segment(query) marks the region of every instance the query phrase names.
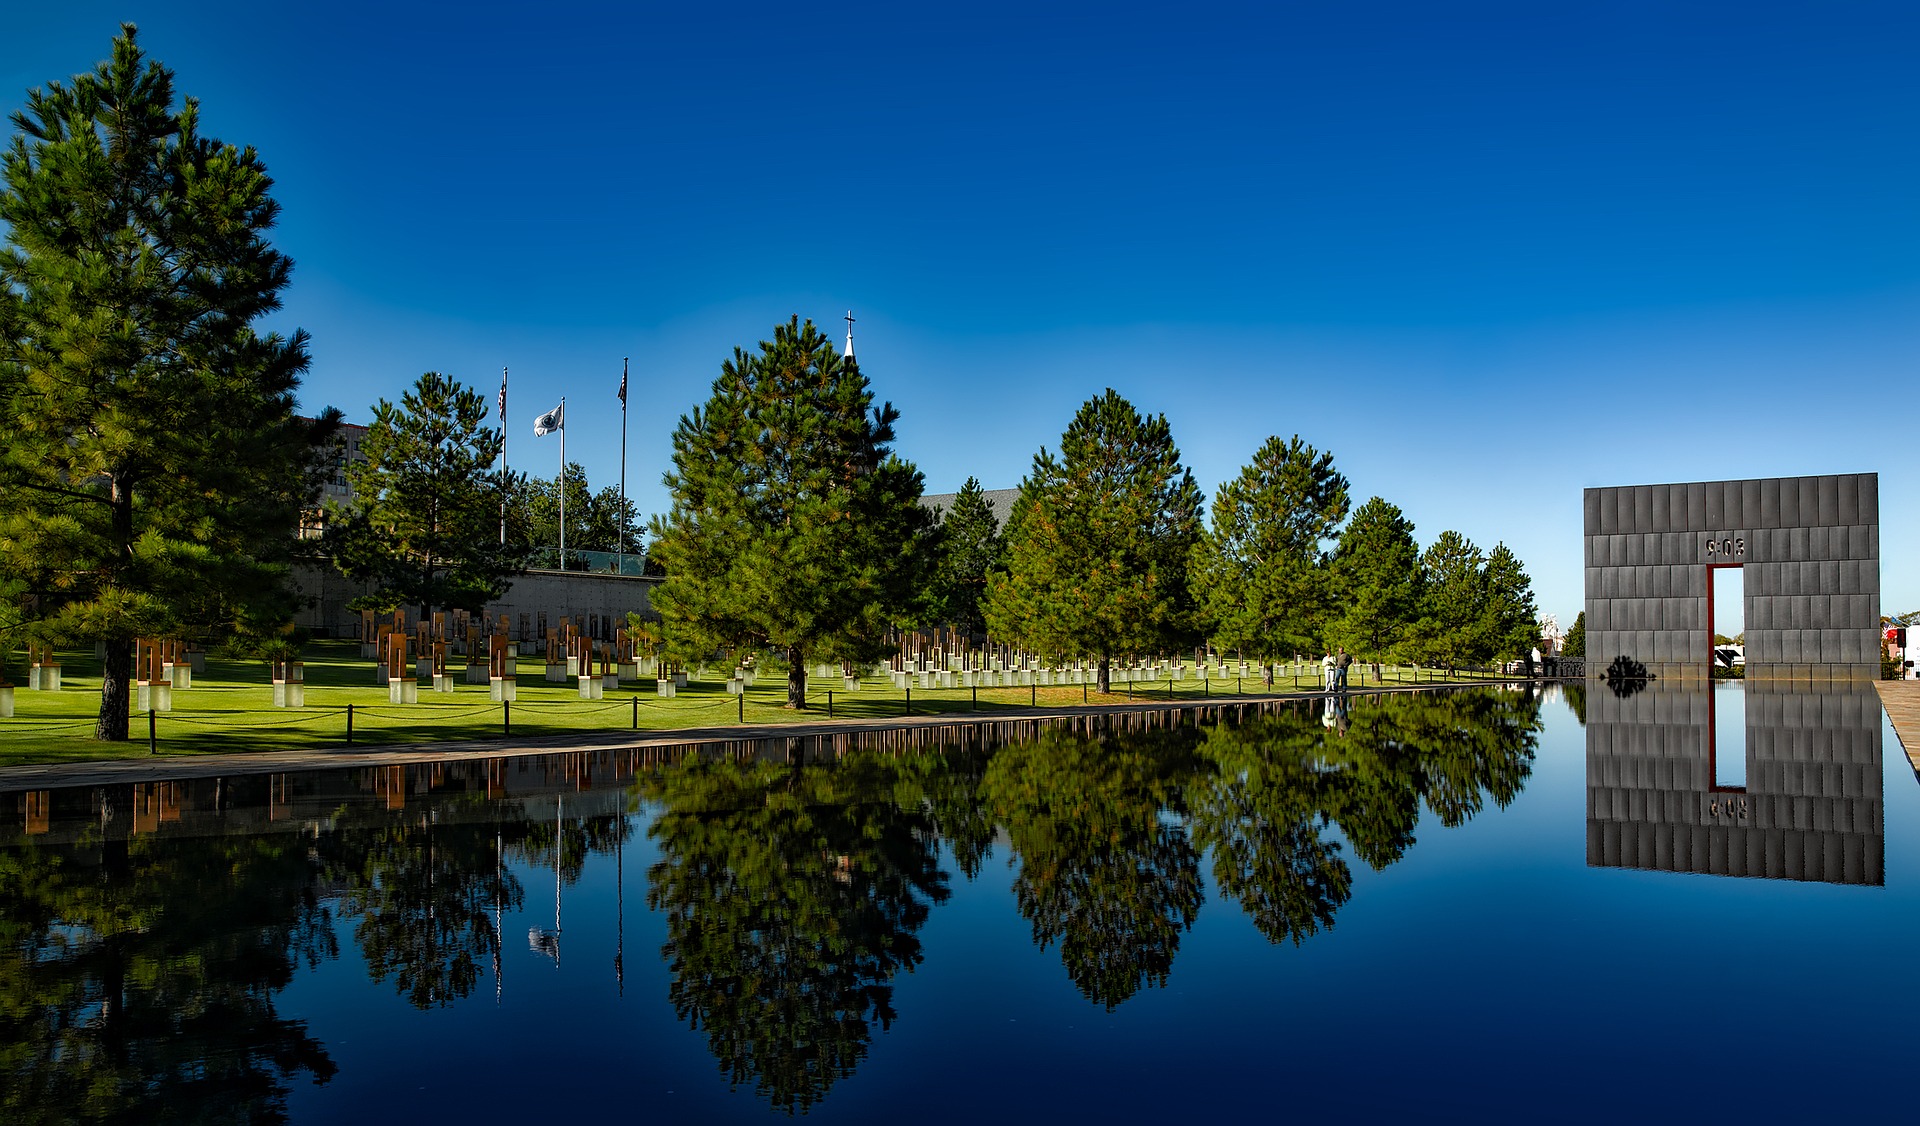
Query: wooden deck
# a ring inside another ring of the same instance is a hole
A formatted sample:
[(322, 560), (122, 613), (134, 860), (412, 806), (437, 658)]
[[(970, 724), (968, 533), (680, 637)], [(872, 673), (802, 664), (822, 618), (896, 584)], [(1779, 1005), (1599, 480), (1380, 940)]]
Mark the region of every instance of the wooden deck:
[(1917, 776), (1920, 776), (1920, 680), (1878, 681), (1876, 687), (1902, 746)]

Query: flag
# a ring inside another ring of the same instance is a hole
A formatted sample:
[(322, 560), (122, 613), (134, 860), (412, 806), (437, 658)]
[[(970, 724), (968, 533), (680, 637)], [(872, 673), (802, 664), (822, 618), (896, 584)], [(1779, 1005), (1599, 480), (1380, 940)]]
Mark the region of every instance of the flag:
[(626, 364), (623, 359), (623, 372), (618, 394), (619, 401), (624, 405), (627, 403), (627, 386), (628, 380)]
[(564, 429), (564, 399), (561, 404), (552, 410), (541, 415), (534, 421), (534, 432), (536, 436), (544, 436), (554, 431)]
[(507, 368), (503, 366), (503, 374), (498, 399), (498, 406), (499, 416), (504, 425), (506, 418), (507, 388)]

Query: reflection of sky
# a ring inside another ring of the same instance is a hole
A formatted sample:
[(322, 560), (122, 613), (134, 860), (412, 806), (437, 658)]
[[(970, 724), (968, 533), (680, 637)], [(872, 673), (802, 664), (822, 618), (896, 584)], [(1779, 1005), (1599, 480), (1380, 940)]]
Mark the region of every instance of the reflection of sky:
[(1712, 633), (1735, 638), (1744, 632), (1744, 569), (1736, 567), (1724, 567), (1714, 569), (1713, 587), (1714, 599)]
[[(853, 307), (867, 371), (903, 412), (899, 446), (943, 492), (976, 473), (988, 487), (1011, 487), (1084, 399), (1108, 384), (1168, 419), (1209, 495), (1272, 433), (1332, 449), (1357, 492), (1401, 503), (1425, 542), (1451, 526), (1486, 547), (1504, 538), (1531, 567), (1544, 608), (1569, 625), (1581, 599), (1579, 490), (1585, 486), (1879, 470), (1887, 512), (1909, 511), (1920, 477), (1891, 445), (1920, 402), (1920, 228), (1913, 209), (1916, 119), (1915, 6), (1646, 5), (1213, 5), (1172, 15), (1122, 6), (836, 6), (799, 18), (782, 5), (571, 6), (559, 17), (481, 1), (449, 21), (429, 5), (316, 22), (295, 6), (142, 4), (144, 41), (202, 101), (206, 130), (260, 148), (285, 209), (275, 238), (299, 264), (279, 324), (314, 332), (306, 404), (336, 403), (357, 419), (423, 369), (446, 370), (484, 390), (512, 364), (515, 464), (548, 473), (558, 451), (527, 433), (533, 413), (571, 396), (569, 454), (610, 484), (621, 457), (614, 396), (621, 356), (634, 358), (629, 488), (643, 511), (658, 511), (672, 423), (704, 395), (723, 358), (797, 312), (834, 329)], [(103, 56), (112, 24), (94, 4), (13, 5), (0, 64), (0, 107)], [(1920, 608), (1920, 575), (1888, 569), (1888, 609)], [(1887, 521), (1884, 557), (1920, 558), (1913, 521)], [(403, 138), (365, 126), (396, 114), (432, 124)]]
[[(1827, 1118), (1836, 1099), (1866, 1111), (1904, 1099), (1904, 1062), (1920, 986), (1907, 971), (1907, 937), (1920, 920), (1920, 791), (1899, 759), (1887, 776), (1886, 887), (1861, 888), (1587, 867), (1585, 735), (1559, 697), (1548, 699), (1531, 776), (1517, 800), (1449, 831), (1424, 810), (1407, 857), (1378, 873), (1353, 860), (1354, 892), (1332, 927), (1298, 947), (1270, 945), (1215, 887), (1205, 859), (1206, 899), (1163, 988), (1145, 988), (1108, 1014), (1070, 984), (1055, 949), (1038, 950), (1010, 892), (1014, 873), (1003, 837), (972, 882), (958, 875), (920, 933), (926, 961), (895, 980), (896, 1024), (808, 1116), (819, 1121), (872, 1121), (909, 1107), (915, 1121), (1141, 1120), (1271, 1110), (1282, 1087), (1288, 1111), (1341, 1117), (1535, 1121), (1616, 1121), (1697, 1096), (1702, 1073), (1735, 1090), (1766, 1089), (1768, 1118)], [(625, 996), (615, 994), (611, 961), (617, 938), (613, 858), (597, 854), (566, 894), (564, 957), (559, 970), (512, 938), (551, 919), (550, 871), (520, 866), (526, 907), (507, 919), (507, 991), (498, 1009), (484, 985), (471, 1000), (424, 1015), (406, 1009), (387, 986), (365, 986), (353, 952), (297, 979), (281, 1006), (327, 1043), (342, 1071), (328, 1087), (295, 1087), (293, 1121), (381, 1120), (417, 1113), (452, 1120), (535, 1119), (562, 1105), (569, 1120), (642, 1107), (656, 1120), (763, 1121), (768, 1111), (747, 1089), (730, 1097), (700, 1033), (681, 1025), (668, 1005), (663, 923), (644, 909), (645, 869), (659, 854), (640, 831), (625, 855)], [(1391, 1052), (1391, 1082), (1382, 1080), (1381, 1038), (1409, 1047)]]

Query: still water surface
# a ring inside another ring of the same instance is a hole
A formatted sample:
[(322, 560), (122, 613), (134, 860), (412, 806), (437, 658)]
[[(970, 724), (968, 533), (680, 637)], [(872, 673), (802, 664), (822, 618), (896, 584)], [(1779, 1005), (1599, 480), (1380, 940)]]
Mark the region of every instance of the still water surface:
[(0, 1117), (9, 1122), (754, 1121), (800, 1114), (831, 1121), (1146, 1121), (1247, 1114), (1458, 1120), (1826, 1119), (1906, 1106), (1920, 995), (1912, 960), (1920, 907), (1920, 789), (1870, 690), (1750, 695), (1738, 750), (1709, 694), (1655, 687), (1641, 693), (1480, 691), (1193, 713), (1146, 713), (1099, 722), (941, 729), (875, 744), (798, 742), (324, 772), (4, 796), (0, 844)]

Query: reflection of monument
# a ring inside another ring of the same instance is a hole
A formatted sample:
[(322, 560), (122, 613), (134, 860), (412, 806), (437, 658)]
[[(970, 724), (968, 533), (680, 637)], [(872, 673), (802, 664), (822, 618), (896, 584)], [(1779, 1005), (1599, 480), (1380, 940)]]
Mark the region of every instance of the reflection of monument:
[[(1740, 735), (1723, 731), (1717, 748), (1710, 704), (1713, 691), (1705, 682), (1655, 682), (1634, 695), (1594, 692), (1589, 698), (1587, 724), (1587, 863), (1593, 867), (1623, 867), (1880, 886), (1884, 881), (1881, 706), (1870, 685), (1841, 682), (1812, 686), (1753, 680), (1745, 685), (1746, 714), (1744, 747), (1726, 746)], [(1744, 786), (1716, 785), (1715, 753), (1745, 754)]]

